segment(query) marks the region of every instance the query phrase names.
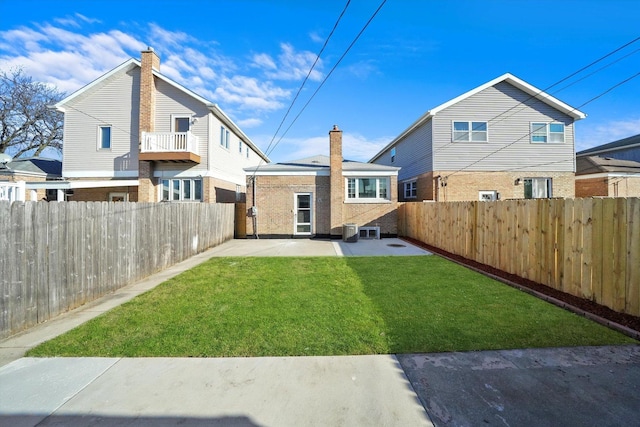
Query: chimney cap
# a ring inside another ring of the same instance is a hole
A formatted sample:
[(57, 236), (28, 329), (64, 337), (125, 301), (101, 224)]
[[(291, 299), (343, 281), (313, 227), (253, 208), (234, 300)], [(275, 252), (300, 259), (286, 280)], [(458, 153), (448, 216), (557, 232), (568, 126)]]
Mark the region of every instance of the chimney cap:
[(154, 48), (150, 46), (147, 46), (147, 51), (153, 52), (154, 50)]
[(340, 130), (338, 126), (339, 125), (334, 124), (333, 127), (332, 131), (338, 131)]

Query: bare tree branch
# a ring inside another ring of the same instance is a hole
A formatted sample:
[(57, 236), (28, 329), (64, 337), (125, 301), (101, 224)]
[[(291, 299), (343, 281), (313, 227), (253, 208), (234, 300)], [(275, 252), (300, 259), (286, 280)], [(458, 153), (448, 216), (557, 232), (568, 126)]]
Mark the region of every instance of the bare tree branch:
[(57, 103), (64, 95), (54, 87), (40, 82), (34, 82), (31, 77), (26, 75), (22, 69), (15, 69), (8, 72), (0, 70), (0, 153), (6, 152), (14, 157), (38, 156), (47, 148), (62, 152), (62, 142), (63, 115), (47, 106)]

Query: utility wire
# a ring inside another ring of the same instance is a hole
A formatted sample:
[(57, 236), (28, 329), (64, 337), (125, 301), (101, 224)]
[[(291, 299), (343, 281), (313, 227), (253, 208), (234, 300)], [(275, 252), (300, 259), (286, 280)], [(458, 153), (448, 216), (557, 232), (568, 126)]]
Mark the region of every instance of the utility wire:
[(265, 151), (266, 156), (271, 147), (290, 112), (292, 108), (309, 78), (311, 74), (318, 62), (328, 43), (338, 26), (349, 5), (351, 0), (348, 0), (333, 27), (330, 33), (326, 39), (322, 47), (317, 55), (315, 60), (308, 72), (305, 78), (289, 106), (276, 131)]
[[(535, 94), (531, 95), (524, 100), (519, 102), (513, 106), (497, 115), (487, 121), (487, 125), (497, 123), (507, 118), (512, 116), (523, 109), (524, 107), (507, 116), (504, 115), (520, 106), (526, 106), (529, 101), (533, 99), (539, 100), (538, 96), (541, 94), (596, 64), (636, 42), (640, 40), (640, 37), (637, 37), (587, 65), (574, 72)], [(456, 144), (453, 140), (436, 149), (414, 160), (403, 167), (406, 168), (419, 163), (428, 157), (449, 147)], [(554, 92), (554, 94), (586, 78), (591, 76), (604, 69), (638, 52), (640, 48), (630, 53), (578, 80)], [(575, 108), (571, 111), (577, 110), (587, 103)], [(502, 116), (505, 116), (500, 120), (496, 120)]]
[(304, 111), (318, 92), (323, 86), (331, 75), (347, 54), (355, 44), (378, 13), (385, 4), (387, 0), (383, 0), (379, 6), (370, 18), (336, 63), (320, 84), (318, 87), (308, 100), (276, 143), (273, 147), (272, 150), (277, 146), (295, 123), (300, 116)]

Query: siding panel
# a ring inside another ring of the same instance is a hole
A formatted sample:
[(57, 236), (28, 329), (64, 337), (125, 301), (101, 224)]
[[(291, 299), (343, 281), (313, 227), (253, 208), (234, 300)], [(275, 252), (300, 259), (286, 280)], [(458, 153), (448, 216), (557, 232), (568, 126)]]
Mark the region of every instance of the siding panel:
[[(538, 172), (551, 171), (574, 172), (574, 142), (573, 119), (539, 100), (531, 99), (529, 95), (507, 83), (503, 82), (484, 90), (442, 111), (434, 117), (433, 121), (435, 170), (498, 171), (516, 170), (526, 172)], [(488, 121), (488, 143), (452, 143), (452, 124), (454, 120), (467, 121)], [(565, 142), (556, 144), (530, 144), (530, 122), (559, 122), (565, 124)]]

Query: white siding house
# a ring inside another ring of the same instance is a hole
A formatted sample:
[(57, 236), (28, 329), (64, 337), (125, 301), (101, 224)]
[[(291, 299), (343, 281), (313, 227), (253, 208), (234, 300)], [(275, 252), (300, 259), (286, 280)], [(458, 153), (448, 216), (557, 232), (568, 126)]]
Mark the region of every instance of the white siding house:
[(573, 197), (575, 168), (574, 145), (574, 122), (586, 116), (579, 111), (510, 74), (506, 74), (428, 111), (369, 161), (373, 163), (401, 167), (399, 175), (399, 200), (428, 200), (445, 201), (468, 200), (487, 200), (534, 197)]
[(56, 104), (55, 108), (64, 113), (64, 135), (62, 175), (66, 186), (71, 189), (68, 200), (188, 201), (231, 202), (244, 197), (246, 181), (244, 169), (270, 160), (217, 105), (203, 98), (160, 73), (160, 60), (153, 50), (142, 51), (142, 60), (131, 59)]

